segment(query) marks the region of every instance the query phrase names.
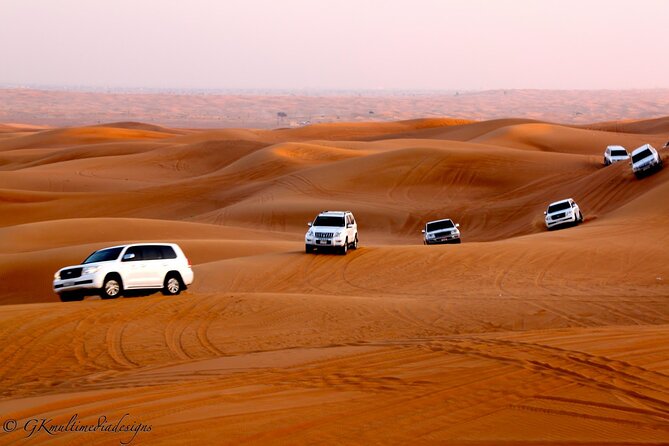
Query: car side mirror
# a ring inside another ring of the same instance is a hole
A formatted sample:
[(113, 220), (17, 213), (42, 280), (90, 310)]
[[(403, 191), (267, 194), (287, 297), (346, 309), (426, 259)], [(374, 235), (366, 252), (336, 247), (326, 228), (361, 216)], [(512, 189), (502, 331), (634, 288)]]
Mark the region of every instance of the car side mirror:
[(458, 223), (456, 223), (455, 227), (458, 228), (460, 227), (460, 224)]
[(309, 227), (313, 226), (312, 225), (312, 222), (308, 222), (307, 225)]
[(421, 231), (424, 235), (426, 231), (424, 229)]
[(137, 256), (133, 253), (127, 253), (129, 254), (125, 254), (122, 259), (124, 261), (128, 261), (133, 259)]
[(547, 215), (547, 212), (545, 211), (542, 213), (545, 215)]
[(349, 228), (353, 228), (353, 224), (350, 223), (345, 227)]

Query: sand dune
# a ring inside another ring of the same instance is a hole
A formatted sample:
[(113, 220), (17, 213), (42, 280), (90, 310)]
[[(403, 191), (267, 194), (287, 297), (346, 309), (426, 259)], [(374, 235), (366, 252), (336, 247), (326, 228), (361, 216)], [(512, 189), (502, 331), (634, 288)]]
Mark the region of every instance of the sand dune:
[(596, 124), (585, 126), (586, 128), (593, 129), (598, 129), (615, 132), (626, 133), (651, 134), (669, 134), (669, 117), (661, 117), (661, 118), (642, 120), (616, 121)]
[[(183, 130), (132, 122), (54, 129), (1, 126), (0, 151), (0, 362), (0, 410), (6, 419), (48, 418), (64, 424), (76, 413), (86, 423), (102, 416), (151, 425), (151, 432), (139, 432), (131, 443), (306, 444), (593, 445), (669, 444), (669, 250), (669, 170), (637, 180), (626, 163), (602, 166), (605, 145), (619, 143), (630, 148), (648, 142), (660, 147), (669, 136), (663, 120), (592, 124), (581, 127), (523, 119), (504, 119), (477, 122), (435, 118), (387, 123), (322, 124), (296, 129)], [(135, 241), (172, 241), (180, 244), (193, 264), (195, 282), (182, 296), (168, 297), (149, 292), (109, 301), (91, 297), (82, 302), (61, 303), (51, 289), (52, 274), (60, 267), (77, 263), (97, 248)], [(304, 254), (303, 237), (307, 222), (323, 209), (352, 209), (359, 223), (361, 247), (345, 256)], [(569, 197), (577, 199), (586, 217), (582, 226), (547, 232), (541, 214), (549, 202)], [(422, 246), (420, 230), (428, 219), (450, 217), (461, 224), (462, 245)], [(114, 444), (132, 439), (132, 433), (70, 432), (47, 438), (50, 442), (68, 444)], [(0, 444), (47, 440), (44, 432), (31, 439), (20, 429), (0, 436)]]

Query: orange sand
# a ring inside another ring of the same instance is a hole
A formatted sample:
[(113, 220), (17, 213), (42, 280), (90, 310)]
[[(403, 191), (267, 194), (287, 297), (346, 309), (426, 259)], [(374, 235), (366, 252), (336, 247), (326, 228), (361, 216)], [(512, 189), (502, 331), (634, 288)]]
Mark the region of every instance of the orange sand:
[[(0, 421), (48, 418), (64, 424), (75, 413), (86, 422), (129, 414), (129, 420), (151, 425), (151, 431), (139, 433), (131, 444), (251, 444), (652, 445), (669, 443), (669, 169), (638, 181), (624, 162), (604, 169), (601, 156), (607, 144), (622, 144), (631, 149), (649, 141), (659, 149), (669, 138), (669, 120), (611, 122), (578, 127), (511, 119), (464, 124), (446, 118), (385, 123), (323, 124), (298, 129), (268, 130), (238, 129), (194, 131), (128, 123), (89, 127), (49, 129), (6, 124), (0, 127), (0, 300)], [(157, 293), (139, 297), (63, 303), (50, 291), (53, 271), (80, 261), (95, 249), (117, 243), (148, 240), (179, 242), (194, 265), (195, 284), (181, 297), (165, 297)], [(306, 222), (323, 209), (352, 209), (359, 223), (361, 248), (344, 256), (303, 254)], [(133, 436), (127, 433), (37, 433), (31, 439), (20, 429), (0, 435), (0, 444), (117, 444)], [(569, 197), (578, 200), (587, 220), (580, 227), (545, 232), (542, 213), (549, 202)], [(463, 245), (423, 247), (420, 230), (427, 219), (449, 217), (462, 224)]]

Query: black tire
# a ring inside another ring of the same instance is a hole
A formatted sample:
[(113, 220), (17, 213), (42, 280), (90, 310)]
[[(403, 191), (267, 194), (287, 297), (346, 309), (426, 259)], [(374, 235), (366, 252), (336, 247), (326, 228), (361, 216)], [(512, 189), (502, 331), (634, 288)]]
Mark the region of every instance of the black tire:
[(351, 248), (353, 249), (357, 249), (358, 247), (358, 237), (356, 233), (355, 237), (354, 242)]
[(580, 223), (582, 223), (584, 219), (583, 215), (580, 210), (579, 212), (579, 216), (578, 221)]
[(454, 241), (455, 244), (459, 244), (461, 243), (461, 239), (459, 238)]
[(62, 302), (82, 301), (84, 298), (84, 294), (80, 292), (74, 291), (71, 291), (67, 292), (63, 292), (59, 294), (59, 297)]
[(312, 245), (306, 244), (305, 245), (305, 252), (308, 254), (313, 253), (314, 249)]
[(342, 255), (346, 255), (348, 251), (348, 247), (349, 241), (348, 243), (348, 238), (346, 238), (345, 242), (343, 245), (340, 249), (339, 253)]
[(183, 282), (179, 274), (175, 273), (169, 273), (165, 276), (162, 292), (162, 294), (172, 296), (179, 295), (184, 287)]
[(113, 299), (117, 298), (122, 295), (123, 291), (123, 286), (121, 278), (116, 274), (109, 274), (103, 282), (102, 288), (100, 290), (100, 294), (103, 299)]

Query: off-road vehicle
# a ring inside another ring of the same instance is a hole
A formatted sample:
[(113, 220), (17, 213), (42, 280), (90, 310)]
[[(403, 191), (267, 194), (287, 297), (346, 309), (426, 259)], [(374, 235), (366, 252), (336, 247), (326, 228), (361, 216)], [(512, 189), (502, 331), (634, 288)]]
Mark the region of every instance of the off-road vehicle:
[(356, 221), (353, 215), (350, 211), (323, 211), (315, 218), (313, 222), (308, 223), (309, 229), (305, 236), (305, 249), (306, 253), (310, 253), (316, 250), (320, 251), (328, 248), (337, 250), (341, 254), (346, 254), (349, 248), (354, 249), (358, 248), (358, 230)]
[(663, 166), (663, 162), (661, 157), (655, 148), (651, 144), (646, 144), (632, 151), (630, 162), (633, 172), (637, 178), (640, 178), (655, 171), (661, 170)]
[(460, 225), (456, 223), (454, 224), (451, 219), (442, 219), (433, 221), (427, 222), (422, 232), (424, 235), (424, 244), (428, 245), (452, 243), (457, 244), (461, 243), (460, 231), (458, 229)]
[(567, 199), (551, 203), (545, 212), (544, 211), (546, 225), (549, 230), (562, 225), (571, 224), (577, 224), (583, 221), (583, 215), (579, 207), (573, 199)]
[(123, 245), (106, 248), (93, 252), (79, 265), (64, 267), (54, 274), (53, 289), (63, 301), (80, 300), (87, 294), (98, 293), (104, 298), (115, 298), (123, 294), (124, 290), (143, 289), (162, 289), (165, 295), (177, 295), (193, 282), (194, 275), (190, 263), (179, 246), (171, 243), (148, 243)]
[(604, 165), (607, 166), (619, 161), (627, 160), (630, 156), (626, 149), (622, 146), (618, 145), (609, 145), (606, 149), (604, 153)]

